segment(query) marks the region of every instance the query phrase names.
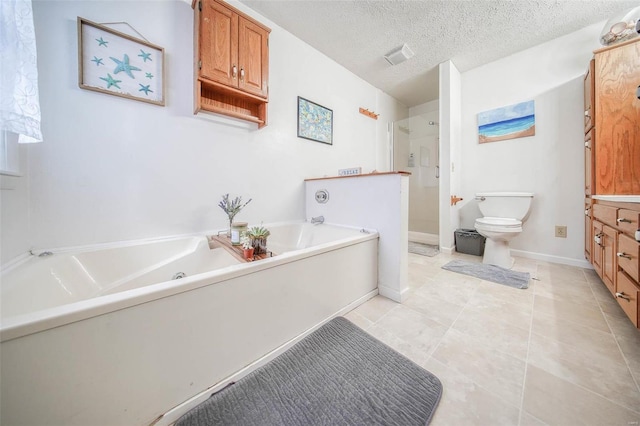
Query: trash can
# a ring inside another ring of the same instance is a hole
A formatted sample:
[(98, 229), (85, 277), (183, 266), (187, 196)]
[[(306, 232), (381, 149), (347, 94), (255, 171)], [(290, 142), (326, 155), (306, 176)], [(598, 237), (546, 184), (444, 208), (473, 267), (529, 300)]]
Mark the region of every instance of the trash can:
[(455, 239), (456, 251), (462, 253), (474, 255), (478, 256), (482, 256), (484, 252), (486, 238), (478, 233), (475, 229), (457, 229), (454, 233)]

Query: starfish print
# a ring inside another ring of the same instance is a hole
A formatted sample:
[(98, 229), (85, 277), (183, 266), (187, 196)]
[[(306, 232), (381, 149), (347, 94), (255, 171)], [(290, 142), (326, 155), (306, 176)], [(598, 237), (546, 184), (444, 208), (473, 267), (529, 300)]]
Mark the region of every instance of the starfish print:
[(117, 65), (114, 71), (114, 75), (122, 71), (126, 73), (130, 78), (135, 78), (131, 71), (140, 71), (141, 69), (136, 67), (129, 64), (129, 58), (127, 54), (124, 54), (124, 57), (122, 61), (112, 57), (109, 58), (114, 61)]
[(146, 95), (148, 95), (150, 91), (152, 93), (154, 92), (150, 89), (150, 85), (147, 85), (145, 86), (141, 84), (139, 84), (141, 88), (140, 87), (139, 91), (144, 91)]
[(153, 77), (152, 73), (148, 72), (147, 71), (146, 76), (147, 78), (152, 79)]
[(152, 61), (152, 58), (150, 58), (151, 53), (145, 53), (141, 48), (141, 54), (137, 55), (138, 56), (142, 58), (145, 63), (147, 60)]
[(100, 46), (108, 47), (107, 44), (109, 42), (102, 39), (104, 38), (100, 37), (100, 39), (95, 39), (98, 43), (99, 47)]
[(99, 78), (107, 82), (107, 89), (111, 87), (112, 86), (114, 86), (119, 89), (121, 88), (116, 84), (121, 82), (121, 80), (116, 80), (109, 74), (107, 74), (107, 78), (101, 77)]
[(97, 66), (102, 65), (104, 65), (102, 61), (102, 58), (97, 58), (95, 55), (94, 57), (91, 61), (95, 62)]

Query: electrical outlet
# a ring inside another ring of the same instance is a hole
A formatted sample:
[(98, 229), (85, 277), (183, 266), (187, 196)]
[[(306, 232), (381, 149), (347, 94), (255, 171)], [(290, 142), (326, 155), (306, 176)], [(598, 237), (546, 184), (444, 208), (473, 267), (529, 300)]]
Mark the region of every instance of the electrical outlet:
[(567, 227), (565, 226), (555, 226), (555, 237), (562, 238), (566, 238), (567, 236)]

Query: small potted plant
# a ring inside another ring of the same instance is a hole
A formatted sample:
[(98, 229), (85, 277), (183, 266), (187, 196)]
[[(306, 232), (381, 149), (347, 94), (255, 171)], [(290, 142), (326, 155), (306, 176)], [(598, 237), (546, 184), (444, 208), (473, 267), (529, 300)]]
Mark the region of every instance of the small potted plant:
[(262, 226), (252, 226), (247, 232), (247, 233), (251, 240), (253, 246), (255, 250), (255, 254), (261, 254), (266, 253), (267, 243), (267, 238), (270, 234), (270, 231), (266, 228)]
[(220, 208), (224, 210), (228, 217), (229, 222), (228, 235), (229, 239), (231, 236), (231, 227), (235, 216), (248, 204), (253, 200), (249, 199), (246, 203), (242, 204), (242, 197), (237, 197), (232, 201), (229, 200), (229, 193), (223, 195), (221, 200), (218, 205)]
[(245, 259), (250, 260), (248, 259), (253, 259), (254, 253), (254, 247), (253, 247), (251, 238), (247, 233), (243, 233), (241, 238), (241, 242), (243, 249), (243, 254)]

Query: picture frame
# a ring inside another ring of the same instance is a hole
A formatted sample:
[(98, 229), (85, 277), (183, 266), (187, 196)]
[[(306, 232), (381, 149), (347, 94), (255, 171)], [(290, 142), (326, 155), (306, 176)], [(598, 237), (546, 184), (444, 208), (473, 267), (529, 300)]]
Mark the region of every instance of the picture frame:
[(327, 108), (309, 100), (298, 96), (298, 109), (297, 136), (306, 139), (330, 145), (333, 143), (333, 111)]
[(535, 136), (535, 103), (533, 99), (515, 104), (502, 107), (487, 111), (481, 112), (477, 114), (478, 128), (478, 140), (479, 144), (501, 141), (526, 137)]
[(78, 41), (78, 83), (80, 88), (163, 106), (165, 105), (164, 75), (164, 48), (83, 18), (77, 17)]

